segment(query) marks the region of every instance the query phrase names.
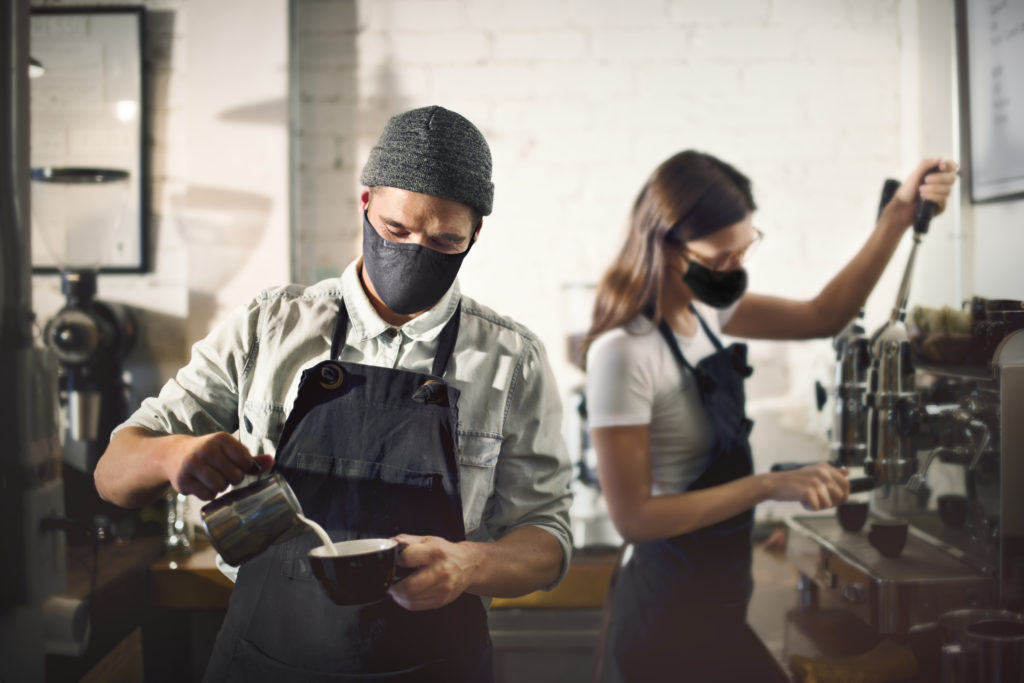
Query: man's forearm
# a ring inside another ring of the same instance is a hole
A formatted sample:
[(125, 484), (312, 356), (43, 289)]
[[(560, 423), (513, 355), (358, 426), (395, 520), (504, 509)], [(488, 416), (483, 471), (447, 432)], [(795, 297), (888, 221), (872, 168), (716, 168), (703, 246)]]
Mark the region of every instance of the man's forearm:
[(472, 582), (466, 591), (474, 594), (491, 597), (517, 597), (548, 586), (557, 579), (562, 566), (563, 552), (561, 545), (551, 534), (539, 527), (525, 526), (514, 529), (496, 542), (471, 544), (477, 556), (477, 568)]
[(98, 494), (105, 500), (125, 508), (136, 508), (155, 500), (166, 488), (169, 482), (160, 462), (159, 452), (164, 445), (163, 440), (171, 438), (157, 435), (139, 427), (127, 427), (114, 435), (98, 463), (94, 473), (94, 479)]

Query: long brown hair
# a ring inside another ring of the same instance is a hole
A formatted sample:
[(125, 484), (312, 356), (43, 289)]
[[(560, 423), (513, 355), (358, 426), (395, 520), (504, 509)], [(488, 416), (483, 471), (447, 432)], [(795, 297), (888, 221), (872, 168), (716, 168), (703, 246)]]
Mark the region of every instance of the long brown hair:
[(633, 205), (628, 233), (621, 251), (597, 287), (591, 325), (582, 345), (583, 360), (591, 343), (600, 334), (624, 324), (644, 312), (656, 322), (661, 319), (660, 301), (665, 265), (662, 247), (667, 243), (678, 247), (691, 240), (699, 239), (740, 221), (756, 208), (749, 179), (730, 165), (709, 154), (688, 150), (676, 154), (659, 165), (641, 189)]

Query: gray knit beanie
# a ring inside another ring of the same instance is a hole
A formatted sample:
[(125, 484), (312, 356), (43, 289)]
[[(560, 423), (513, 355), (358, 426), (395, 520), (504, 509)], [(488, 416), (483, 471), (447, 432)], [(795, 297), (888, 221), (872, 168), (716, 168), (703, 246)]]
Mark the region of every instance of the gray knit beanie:
[(359, 180), (367, 187), (386, 186), (453, 200), (469, 205), (484, 216), (492, 212), (493, 186), (491, 179), (492, 162), (488, 145), (482, 134), (469, 120), (437, 105), (408, 111), (390, 118), (377, 143), (372, 149)]

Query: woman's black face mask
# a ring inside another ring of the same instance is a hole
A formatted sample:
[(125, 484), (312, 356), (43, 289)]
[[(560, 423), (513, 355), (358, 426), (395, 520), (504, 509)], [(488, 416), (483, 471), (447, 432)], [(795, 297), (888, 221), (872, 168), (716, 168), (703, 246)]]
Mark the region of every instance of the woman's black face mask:
[(714, 271), (695, 261), (690, 261), (682, 280), (699, 300), (715, 308), (727, 308), (739, 300), (743, 295), (746, 289), (748, 281), (746, 270), (741, 268), (725, 271)]

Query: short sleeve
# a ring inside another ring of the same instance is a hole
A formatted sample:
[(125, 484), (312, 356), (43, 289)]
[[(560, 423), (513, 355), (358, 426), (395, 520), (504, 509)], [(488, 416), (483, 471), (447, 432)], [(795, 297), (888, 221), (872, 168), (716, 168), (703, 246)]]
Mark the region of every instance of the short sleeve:
[(718, 324), (718, 329), (720, 330), (725, 327), (736, 311), (740, 302), (738, 301), (725, 309), (711, 309), (717, 314)]
[(655, 393), (655, 379), (646, 336), (630, 334), (620, 328), (609, 332), (594, 341), (587, 353), (586, 402), (589, 427), (604, 427), (649, 424), (651, 420)]

